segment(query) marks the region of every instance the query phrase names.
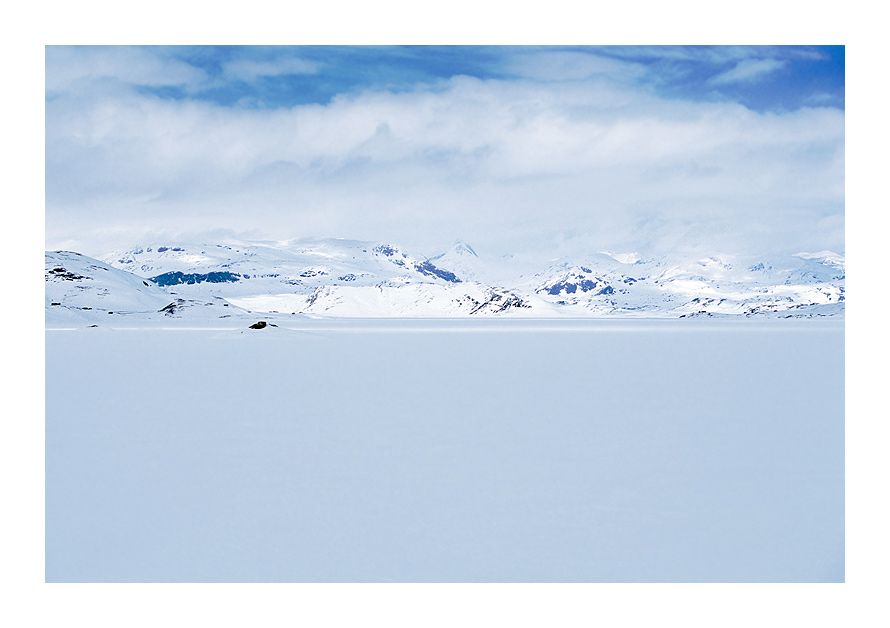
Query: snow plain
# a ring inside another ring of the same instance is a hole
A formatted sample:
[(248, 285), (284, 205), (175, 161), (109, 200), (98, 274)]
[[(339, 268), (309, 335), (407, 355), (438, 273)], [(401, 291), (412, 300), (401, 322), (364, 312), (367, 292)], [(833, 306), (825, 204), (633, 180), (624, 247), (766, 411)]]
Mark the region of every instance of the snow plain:
[(154, 322), (133, 329), (89, 328), (46, 330), (46, 581), (51, 582), (833, 582), (844, 581), (844, 320), (307, 320), (257, 331), (218, 321), (215, 328), (196, 329), (186, 321)]

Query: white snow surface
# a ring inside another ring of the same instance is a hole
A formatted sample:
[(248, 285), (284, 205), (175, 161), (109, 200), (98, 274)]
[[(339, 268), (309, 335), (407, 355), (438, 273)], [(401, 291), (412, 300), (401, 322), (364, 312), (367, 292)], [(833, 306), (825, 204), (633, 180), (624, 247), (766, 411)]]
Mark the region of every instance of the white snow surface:
[(713, 582), (844, 581), (844, 336), (842, 319), (610, 320), (550, 319), (350, 320), (296, 318), (255, 331), (230, 318), (200, 324), (163, 316), (147, 321), (106, 316), (120, 326), (46, 331), (46, 580), (50, 582)]

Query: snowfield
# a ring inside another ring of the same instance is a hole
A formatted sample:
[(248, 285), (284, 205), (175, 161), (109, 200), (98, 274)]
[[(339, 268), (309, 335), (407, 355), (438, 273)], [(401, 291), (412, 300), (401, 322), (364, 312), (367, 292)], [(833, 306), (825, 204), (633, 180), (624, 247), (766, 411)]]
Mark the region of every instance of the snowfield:
[(198, 324), (163, 317), (122, 328), (108, 325), (46, 330), (46, 581), (53, 582), (181, 581), (330, 582), (729, 582), (844, 581), (844, 319), (600, 320), (451, 319), (447, 320), (296, 320), (254, 331), (236, 317)]

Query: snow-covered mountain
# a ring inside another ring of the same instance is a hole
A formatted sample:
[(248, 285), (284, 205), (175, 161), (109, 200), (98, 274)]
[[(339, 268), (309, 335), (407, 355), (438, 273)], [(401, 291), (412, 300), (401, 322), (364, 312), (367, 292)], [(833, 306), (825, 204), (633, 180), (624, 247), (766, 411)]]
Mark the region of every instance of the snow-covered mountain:
[(484, 281), (489, 278), (486, 274), (485, 264), (471, 246), (458, 240), (447, 252), (431, 257), (430, 261), (450, 270), (466, 281)]
[[(223, 297), (230, 302), (253, 311), (277, 314), (304, 314), (347, 317), (446, 316), (482, 315), (514, 312), (526, 315), (553, 315), (553, 307), (533, 294), (521, 295), (501, 286), (474, 281), (475, 276), (459, 265), (457, 272), (440, 264), (438, 260), (414, 255), (390, 243), (329, 239), (305, 239), (294, 241), (205, 245), (147, 246), (114, 253), (110, 262), (117, 267), (139, 275), (158, 285), (195, 298)], [(465, 246), (466, 255), (476, 256), (469, 247)]]
[(844, 258), (829, 251), (816, 254), (804, 253), (793, 256), (748, 259), (722, 255), (698, 259), (662, 257), (647, 259), (636, 253), (619, 255), (605, 253), (589, 256), (577, 263), (573, 260), (555, 264), (517, 288), (521, 291), (534, 291), (572, 314), (668, 316), (715, 315), (831, 315), (844, 313)]
[(156, 246), (140, 247), (112, 254), (109, 262), (118, 268), (149, 278), (163, 286), (175, 286), (179, 289), (203, 294), (252, 295), (285, 291), (292, 294), (310, 294), (320, 287), (337, 286), (367, 286), (387, 282), (398, 284), (415, 281), (440, 284), (457, 283), (461, 280), (452, 273), (439, 268), (423, 257), (412, 256), (391, 244), (329, 239), (306, 239), (297, 241), (202, 245)]
[(55, 251), (45, 253), (45, 286), (46, 322), (54, 324), (97, 324), (111, 321), (180, 318), (204, 319), (238, 317), (248, 319), (253, 315), (217, 296), (207, 299), (181, 298), (151, 281), (75, 252)]
[(390, 243), (332, 239), (303, 239), (277, 242), (232, 242), (206, 245), (156, 244), (111, 253), (105, 263), (70, 252), (46, 253), (47, 320), (96, 319), (95, 312), (132, 316), (241, 317), (248, 319), (261, 313), (283, 317), (298, 315), (348, 317), (448, 317), (453, 316), (616, 317), (763, 316), (784, 317), (844, 315), (844, 256), (828, 251), (750, 258), (722, 255), (699, 258), (672, 256), (648, 257), (638, 252), (601, 251), (548, 261), (527, 255), (487, 257), (460, 240), (442, 254), (427, 259)]

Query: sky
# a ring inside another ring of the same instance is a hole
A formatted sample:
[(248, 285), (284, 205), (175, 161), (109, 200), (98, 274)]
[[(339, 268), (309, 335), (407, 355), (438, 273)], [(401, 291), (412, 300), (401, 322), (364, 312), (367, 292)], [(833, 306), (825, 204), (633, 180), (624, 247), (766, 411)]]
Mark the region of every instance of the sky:
[(47, 46), (45, 50), (45, 248), (75, 250), (89, 255), (156, 242), (214, 242), (229, 238), (281, 240), (306, 236), (388, 241), (427, 257), (442, 253), (457, 239), (490, 254), (535, 251), (550, 255), (593, 250), (652, 253), (755, 254), (830, 250), (844, 254), (845, 174), (845, 51), (843, 46), (188, 46)]

